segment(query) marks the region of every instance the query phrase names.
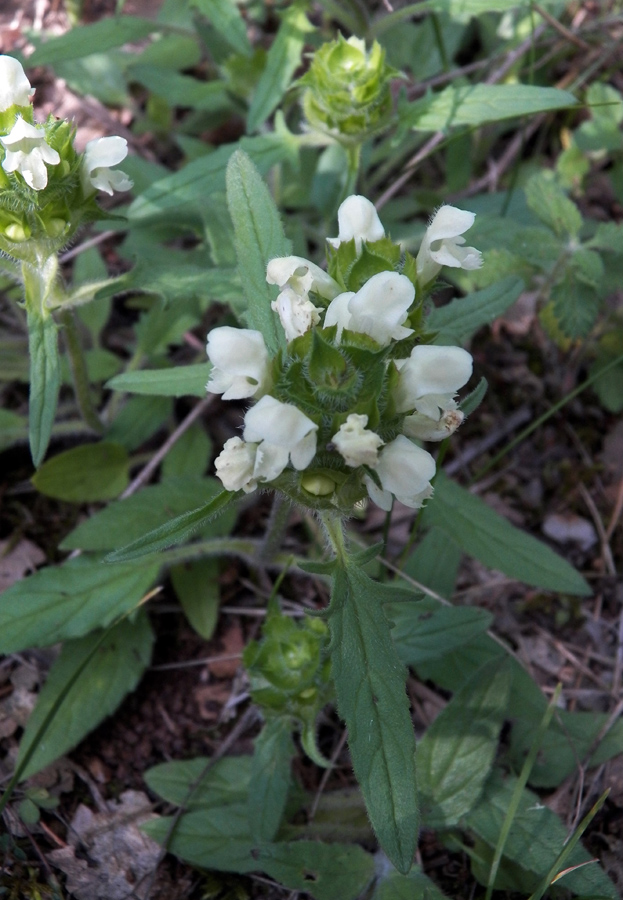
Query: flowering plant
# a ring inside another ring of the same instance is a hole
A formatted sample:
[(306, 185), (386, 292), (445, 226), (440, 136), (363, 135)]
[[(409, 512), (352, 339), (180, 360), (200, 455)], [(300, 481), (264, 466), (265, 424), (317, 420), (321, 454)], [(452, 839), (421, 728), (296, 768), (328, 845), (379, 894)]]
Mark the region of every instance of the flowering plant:
[(426, 232), (417, 260), (407, 254), (400, 260), (400, 248), (387, 237), (372, 202), (356, 194), (345, 199), (338, 211), (339, 237), (328, 239), (328, 272), (302, 257), (275, 258), (268, 262), (266, 280), (280, 289), (272, 308), (278, 315), (288, 345), (271, 359), (260, 331), (223, 326), (209, 332), (207, 350), (213, 368), (207, 391), (223, 394), (224, 399), (254, 399), (244, 417), (243, 437), (230, 437), (214, 465), (226, 490), (250, 492), (265, 484), (310, 507), (349, 515), (354, 505), (368, 496), (384, 510), (390, 510), (394, 498), (416, 510), (433, 494), (434, 458), (413, 440), (439, 441), (451, 435), (464, 419), (454, 397), (472, 375), (472, 358), (465, 349), (430, 344), (423, 315), (427, 289), (444, 262), (472, 269), (482, 263), (478, 251), (457, 246), (473, 215), (446, 205), (438, 211)]
[[(49, 117), (45, 123), (35, 122), (32, 101), (34, 92), (20, 63), (12, 57), (0, 55), (0, 251), (6, 257), (2, 267), (23, 287), (28, 326), (30, 357), (30, 412), (29, 435), (33, 461), (37, 467), (46, 453), (54, 419), (60, 382), (56, 324), (52, 311), (59, 310), (69, 336), (73, 328), (69, 307), (91, 300), (95, 292), (82, 291), (73, 296), (65, 288), (58, 271), (58, 254), (84, 223), (107, 217), (94, 198), (98, 189), (112, 195), (114, 190), (127, 191), (133, 184), (124, 172), (110, 168), (125, 159), (128, 143), (121, 137), (104, 137), (90, 141), (81, 155), (74, 147), (75, 132), (70, 122)], [(71, 335), (67, 342), (78, 403), (87, 424), (96, 431), (102, 430), (98, 417), (91, 405), (84, 365), (77, 340)]]

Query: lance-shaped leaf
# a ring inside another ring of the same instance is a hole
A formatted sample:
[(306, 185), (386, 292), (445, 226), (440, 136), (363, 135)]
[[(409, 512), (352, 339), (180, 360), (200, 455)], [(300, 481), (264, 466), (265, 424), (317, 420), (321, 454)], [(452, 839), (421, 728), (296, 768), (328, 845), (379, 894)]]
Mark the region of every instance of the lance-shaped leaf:
[(253, 836), (258, 841), (272, 841), (279, 828), (285, 808), (291, 780), (290, 773), (291, 760), (295, 752), (291, 734), (292, 728), (290, 717), (280, 717), (268, 721), (256, 739), (252, 767), (252, 775), (249, 787), (249, 819)]
[(285, 337), (276, 315), (271, 309), (271, 302), (277, 297), (277, 288), (266, 283), (266, 265), (271, 258), (290, 255), (291, 243), (285, 236), (277, 208), (261, 176), (250, 158), (241, 149), (233, 154), (227, 168), (227, 201), (234, 228), (239, 272), (247, 303), (245, 318), (248, 326), (261, 332), (271, 354), (275, 354), (280, 347), (285, 347)]
[(500, 730), (505, 716), (510, 691), (511, 669), (507, 661), (495, 660), (484, 665), (455, 695), (450, 703), (435, 720), (422, 739), (418, 748), (417, 758), (421, 789), (425, 808), (423, 814), (429, 827), (448, 827), (454, 825), (474, 806), (480, 795), (496, 755)]
[(226, 509), (237, 496), (238, 492), (223, 491), (207, 503), (196, 509), (181, 515), (148, 533), (124, 547), (106, 556), (106, 562), (114, 563), (125, 562), (136, 559), (180, 543), (193, 535), (218, 514)]
[(60, 655), (54, 663), (26, 727), (16, 765), (20, 765), (50, 710), (60, 699), (65, 687), (79, 667), (91, 656), (80, 676), (59, 705), (49, 726), (39, 741), (22, 775), (23, 780), (48, 765), (76, 745), (107, 716), (114, 712), (126, 694), (135, 688), (144, 670), (149, 663), (154, 636), (147, 616), (141, 609), (134, 622), (124, 621), (115, 626), (100, 644), (101, 632), (95, 632), (82, 638), (65, 643)]
[(54, 421), (60, 384), (60, 370), (57, 333), (58, 329), (52, 318), (29, 312), (28, 318), (30, 368), (29, 425), (29, 439), (32, 458), (35, 468), (39, 466), (45, 455), (49, 442)]
[(361, 786), (370, 819), (381, 846), (396, 868), (404, 874), (410, 870), (417, 841), (418, 825), (414, 734), (405, 690), (406, 670), (399, 659), (390, 635), (390, 626), (384, 612), (380, 592), (366, 575), (352, 565), (336, 568), (333, 593), (328, 618), (331, 635), (331, 658), (339, 711), (348, 728), (350, 750), (355, 774)]

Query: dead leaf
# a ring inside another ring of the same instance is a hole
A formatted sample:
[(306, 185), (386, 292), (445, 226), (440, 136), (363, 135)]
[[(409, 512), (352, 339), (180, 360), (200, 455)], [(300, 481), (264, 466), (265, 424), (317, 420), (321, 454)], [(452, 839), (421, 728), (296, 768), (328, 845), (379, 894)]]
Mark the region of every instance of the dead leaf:
[(209, 721), (215, 721), (219, 718), (222, 708), (231, 696), (231, 684), (224, 682), (215, 682), (210, 684), (199, 687), (194, 692), (199, 711), (199, 715), (201, 719)]
[[(240, 655), (244, 648), (244, 639), (241, 627), (238, 621), (234, 620), (222, 637), (221, 641), (223, 646), (222, 652), (223, 656), (231, 656)], [(240, 665), (240, 658), (217, 660), (209, 663), (209, 668), (212, 674), (219, 678), (233, 678), (235, 675)]]
[[(150, 875), (157, 864), (160, 852), (159, 845), (138, 829), (138, 825), (155, 817), (151, 810), (151, 804), (145, 793), (129, 790), (121, 794), (120, 802), (110, 801), (108, 805), (110, 811), (106, 813), (95, 813), (83, 804), (78, 807), (68, 832), (69, 846), (48, 853), (48, 860), (67, 875), (67, 891), (80, 900), (124, 900), (131, 897), (135, 900), (145, 900)], [(86, 858), (78, 858), (75, 853), (77, 846)]]
[(21, 579), (27, 574), (35, 570), (37, 566), (45, 562), (45, 555), (38, 546), (25, 538), (10, 550), (11, 540), (0, 541), (0, 592), (4, 591), (13, 584)]
[(585, 552), (597, 543), (598, 537), (595, 529), (591, 522), (584, 518), (574, 514), (553, 514), (546, 516), (541, 528), (545, 535), (559, 544), (575, 543)]

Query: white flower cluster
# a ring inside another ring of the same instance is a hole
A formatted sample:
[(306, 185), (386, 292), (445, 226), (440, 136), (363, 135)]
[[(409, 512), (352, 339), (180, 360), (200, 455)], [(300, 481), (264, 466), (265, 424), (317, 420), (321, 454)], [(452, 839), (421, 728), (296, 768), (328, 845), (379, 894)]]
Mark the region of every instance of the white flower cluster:
[[(0, 55), (0, 114), (13, 109), (15, 114), (9, 132), (0, 136), (0, 143), (4, 149), (3, 170), (7, 173), (19, 173), (30, 188), (39, 191), (45, 189), (48, 183), (47, 166), (57, 166), (62, 162), (59, 152), (48, 144), (45, 127), (28, 121), (32, 116), (31, 100), (34, 92), (20, 63), (10, 56)], [(97, 189), (103, 190), (112, 195), (113, 190), (125, 191), (132, 187), (132, 181), (122, 171), (113, 171), (110, 167), (122, 161), (127, 156), (127, 141), (119, 136), (95, 139), (87, 144), (81, 165), (81, 179), (84, 195), (88, 196)]]
[[(338, 454), (347, 470), (362, 467), (361, 479), (371, 499), (384, 510), (390, 510), (394, 497), (410, 508), (419, 508), (432, 494), (431, 480), (435, 473), (434, 457), (412, 441), (440, 441), (454, 432), (464, 418), (456, 404), (456, 393), (472, 375), (472, 356), (461, 348), (417, 344), (408, 358), (386, 363), (398, 369), (391, 395), (394, 411), (402, 416), (401, 434), (386, 442), (368, 427), (368, 415), (350, 412), (325, 448)], [(216, 472), (227, 490), (251, 492), (261, 483), (274, 481), (290, 463), (299, 472), (308, 468), (316, 455), (319, 424), (295, 406), (273, 397), (272, 362), (260, 331), (222, 327), (210, 331), (206, 350), (214, 368), (206, 390), (223, 395), (224, 399), (253, 399), (257, 401), (245, 414), (243, 436), (229, 439), (216, 461)], [(344, 330), (369, 336), (382, 348), (414, 334), (405, 324), (416, 293), (410, 278), (391, 270), (373, 275), (357, 292), (342, 292), (334, 279), (315, 264), (298, 256), (270, 260), (267, 269), (267, 281), (278, 286), (280, 292), (272, 307), (278, 313), (288, 343), (316, 327), (336, 326), (335, 343), (339, 348)], [(444, 205), (431, 221), (417, 258), (418, 285), (430, 284), (443, 264), (473, 269), (482, 263), (478, 250), (462, 247), (462, 233), (473, 223), (473, 214)], [(350, 196), (338, 210), (339, 236), (328, 241), (336, 248), (353, 238), (359, 254), (363, 243), (381, 240), (385, 233), (373, 204), (362, 196)], [(312, 493), (331, 493), (335, 486), (329, 477), (321, 476), (313, 480)]]

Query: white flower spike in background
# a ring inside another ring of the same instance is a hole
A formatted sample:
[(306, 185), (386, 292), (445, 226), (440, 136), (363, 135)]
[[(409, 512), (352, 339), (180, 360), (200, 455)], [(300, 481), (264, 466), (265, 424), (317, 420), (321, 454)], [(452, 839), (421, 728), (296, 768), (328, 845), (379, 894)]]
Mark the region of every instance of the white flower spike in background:
[(18, 117), (9, 134), (0, 138), (6, 152), (2, 167), (7, 173), (18, 172), (24, 179), (29, 186), (35, 190), (42, 190), (47, 186), (48, 176), (46, 165), (57, 165), (60, 161), (60, 154), (47, 144), (45, 132), (43, 128), (29, 124), (22, 117)]
[(22, 66), (17, 60), (9, 56), (0, 55), (0, 112), (4, 112), (12, 106), (28, 106), (34, 93)]
[(109, 168), (125, 160), (127, 153), (127, 140), (118, 136), (108, 136), (89, 141), (86, 146), (81, 167), (81, 180), (84, 194), (87, 196), (97, 190), (101, 190), (112, 196), (114, 191), (126, 191), (132, 188), (133, 182), (124, 172), (119, 170), (115, 171)]
[(259, 396), (268, 389), (270, 377), (270, 359), (261, 333), (254, 330), (223, 326), (212, 330), (208, 335), (207, 346), (207, 354), (214, 367), (206, 389), (210, 392), (222, 394), (225, 400), (241, 399)]
[(338, 210), (338, 228), (339, 232), (337, 238), (327, 238), (328, 242), (335, 248), (339, 247), (341, 243), (346, 242), (354, 238), (357, 252), (360, 252), (363, 240), (370, 242), (378, 241), (385, 236), (385, 231), (374, 206), (367, 198), (359, 195), (352, 195), (342, 202)]
[(466, 240), (460, 236), (474, 224), (475, 214), (445, 204), (436, 213), (427, 229), (417, 256), (417, 270), (418, 280), (423, 288), (432, 282), (439, 272), (442, 266), (459, 267), (468, 270), (479, 269), (482, 265), (482, 254), (475, 248), (462, 246)]

